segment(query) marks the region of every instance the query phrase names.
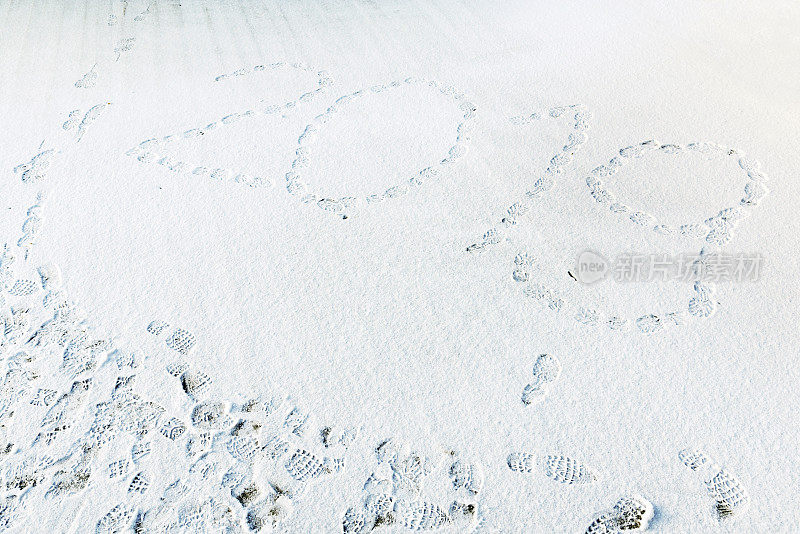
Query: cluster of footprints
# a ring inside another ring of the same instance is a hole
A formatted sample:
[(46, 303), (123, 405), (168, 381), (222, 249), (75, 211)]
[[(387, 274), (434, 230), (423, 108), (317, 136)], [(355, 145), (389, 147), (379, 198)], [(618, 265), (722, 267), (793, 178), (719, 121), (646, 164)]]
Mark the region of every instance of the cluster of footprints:
[[(435, 81), (410, 77), (404, 79), (359, 90), (339, 98), (323, 113), (317, 116), (304, 130), (298, 139), (298, 146), (292, 168), (285, 176), (287, 190), (306, 203), (313, 203), (322, 209), (336, 213), (346, 219), (350, 212), (366, 204), (378, 203), (405, 195), (410, 190), (437, 176), (445, 169), (456, 162), (466, 154), (468, 145), (472, 135), (476, 107), (466, 99), (464, 94), (451, 86), (442, 85)], [(437, 91), (454, 102), (463, 117), (456, 127), (454, 143), (438, 162), (434, 162), (384, 191), (363, 197), (330, 198), (308, 191), (308, 187), (303, 178), (304, 171), (308, 168), (317, 136), (329, 120), (349, 103), (372, 94), (409, 87)]]
[(92, 123), (96, 121), (111, 104), (110, 102), (104, 102), (93, 106), (85, 111), (78, 109), (71, 111), (62, 125), (62, 130), (69, 133), (70, 138), (58, 144), (62, 148), (51, 148), (43, 149), (45, 140), (39, 148), (39, 152), (26, 162), (18, 165), (13, 169), (14, 173), (19, 175), (23, 183), (35, 183), (45, 178), (57, 156), (61, 154), (66, 145), (80, 142)]
[[(764, 183), (768, 180), (758, 161), (734, 149), (713, 143), (699, 142), (685, 145), (657, 143), (653, 139), (618, 150), (618, 155), (591, 171), (585, 181), (591, 197), (599, 204), (608, 208), (610, 212), (626, 218), (631, 222), (661, 235), (679, 235), (687, 238), (704, 239), (705, 245), (695, 266), (697, 272), (707, 255), (717, 251), (729, 242), (738, 223), (749, 215), (749, 209), (758, 205), (769, 191)], [(631, 162), (639, 158), (660, 155), (686, 156), (692, 153), (735, 159), (746, 177), (741, 199), (737, 205), (730, 206), (703, 220), (673, 226), (661, 223), (649, 213), (633, 208), (619, 199), (604, 181), (613, 176)], [(686, 325), (691, 318), (707, 318), (717, 310), (714, 295), (716, 288), (713, 283), (696, 280), (687, 303), (672, 310), (628, 318), (612, 313), (606, 313), (566, 301), (557, 290), (538, 282), (535, 254), (523, 250), (515, 256), (512, 274), (513, 281), (523, 284), (523, 294), (548, 309), (558, 312), (563, 311), (581, 324), (589, 326), (603, 325), (613, 330), (626, 330), (633, 324), (639, 332), (649, 334), (660, 331), (666, 327)], [(509, 206), (498, 224), (486, 231), (480, 240), (467, 247), (467, 252), (480, 252), (507, 239), (508, 231), (520, 223), (536, 202), (552, 189), (556, 178), (564, 172), (564, 166), (570, 162), (576, 151), (586, 140), (591, 115), (579, 106), (565, 106), (510, 119), (513, 124), (527, 124), (548, 117), (572, 116), (574, 120), (573, 132), (564, 146), (550, 161), (544, 173), (533, 180), (532, 187), (522, 199)]]
[[(358, 437), (354, 429), (337, 430), (316, 423), (314, 417), (285, 396), (228, 399), (216, 394), (213, 378), (186, 362), (197, 342), (191, 333), (154, 320), (147, 329), (164, 343), (164, 352), (172, 357), (164, 375), (179, 402), (170, 408), (140, 392), (146, 376), (152, 380), (154, 369), (145, 354), (153, 351), (140, 347), (132, 350), (119, 342), (119, 336), (104, 335), (93, 328), (82, 308), (70, 298), (57, 265), (32, 266), (24, 259), (25, 247), (5, 247), (0, 258), (0, 357), (4, 371), (0, 385), (0, 529), (37, 525), (42, 529), (59, 530), (65, 517), (72, 514), (80, 531), (111, 532), (221, 531), (232, 532), (265, 532), (284, 524), (311, 485), (328, 481), (344, 468), (348, 450)], [(118, 499), (97, 517), (85, 510), (82, 503)], [(34, 206), (22, 228), (23, 237), (31, 233), (31, 218), (40, 216)]]
[[(680, 460), (688, 467), (699, 474), (714, 502), (714, 508), (719, 518), (723, 519), (743, 512), (749, 503), (749, 496), (737, 479), (711, 460), (701, 451), (686, 449), (679, 453)], [(578, 460), (560, 455), (547, 455), (541, 456), (528, 452), (512, 452), (507, 459), (508, 468), (514, 472), (544, 476), (562, 484), (573, 485), (581, 485), (595, 483), (600, 479), (598, 473)], [(611, 510), (599, 514), (586, 530), (586, 534), (611, 534), (629, 531), (639, 531), (646, 530), (654, 514), (653, 504), (641, 496), (627, 496), (620, 499)]]
[[(391, 527), (398, 527), (407, 531), (429, 531), (474, 532), (480, 529), (482, 521), (479, 510), (479, 498), (483, 488), (483, 475), (481, 467), (452, 451), (444, 451), (434, 456), (423, 455), (391, 438), (379, 444), (374, 451), (378, 466), (365, 482), (360, 503), (347, 509), (342, 519), (342, 533), (347, 534), (363, 534)], [(448, 489), (449, 499), (442, 500), (426, 496), (425, 486), (432, 485), (431, 479), (435, 479)]]
[[(100, 72), (112, 67), (114, 63), (119, 62), (123, 55), (129, 52), (134, 48), (136, 41), (136, 37), (132, 35), (116, 40), (111, 51), (105, 54), (85, 73), (74, 83), (74, 87), (83, 90), (89, 90), (94, 88), (97, 84), (100, 74)], [(109, 6), (112, 12), (108, 14), (107, 23), (109, 27), (118, 25), (120, 18), (124, 19), (128, 12), (128, 1), (126, 0), (119, 6), (122, 11), (119, 16), (113, 12), (115, 7), (113, 3)], [(155, 2), (149, 2), (146, 8), (141, 12), (133, 17), (132, 21), (137, 25), (145, 21), (151, 13), (151, 10)], [(129, 28), (137, 26), (126, 26)]]
[[(768, 177), (760, 170), (759, 163), (735, 150), (712, 143), (691, 143), (687, 145), (661, 144), (651, 140), (619, 150), (619, 154), (607, 163), (594, 169), (585, 180), (593, 199), (614, 213), (627, 218), (634, 223), (662, 235), (678, 234), (687, 238), (702, 238), (706, 243), (694, 265), (694, 273), (699, 273), (706, 258), (729, 242), (738, 223), (748, 215), (748, 209), (757, 205), (768, 192), (764, 184)], [(701, 222), (694, 222), (673, 226), (659, 223), (652, 215), (632, 208), (619, 201), (603, 180), (615, 174), (632, 160), (651, 154), (685, 155), (692, 152), (735, 158), (747, 178), (740, 204), (725, 208)], [(544, 308), (567, 314), (580, 323), (589, 326), (604, 325), (613, 330), (624, 330), (633, 324), (639, 332), (650, 334), (669, 326), (683, 326), (692, 318), (707, 318), (716, 311), (715, 284), (695, 279), (692, 293), (685, 304), (670, 311), (651, 313), (632, 318), (584, 307), (564, 299), (557, 290), (540, 283), (537, 278), (537, 258), (532, 252), (522, 251), (515, 256), (511, 276), (513, 280), (523, 285), (523, 294), (541, 304)], [(501, 226), (491, 229), (484, 234), (482, 241), (467, 247), (470, 252), (484, 250), (488, 245), (499, 243), (503, 235), (503, 230), (518, 223), (517, 215), (526, 213), (529, 208), (527, 204), (516, 203), (509, 208)], [(527, 194), (528, 200), (536, 199), (546, 190), (539, 185)], [(544, 177), (537, 180), (536, 185), (552, 174), (552, 162)], [(543, 182), (552, 186), (552, 179)]]
[[(464, 156), (473, 134), (476, 108), (458, 89), (435, 82), (412, 77), (360, 90), (340, 97), (301, 132), (292, 166), (285, 176), (286, 190), (304, 202), (314, 204), (345, 219), (360, 207), (401, 196), (438, 174)], [(606, 163), (593, 169), (585, 180), (591, 198), (611, 212), (659, 234), (705, 239), (701, 255), (714, 252), (729, 242), (736, 226), (768, 193), (765, 183), (767, 179), (758, 162), (737, 150), (712, 143), (664, 144), (650, 140), (622, 148)], [(455, 142), (441, 161), (425, 167), (404, 181), (381, 192), (362, 197), (331, 198), (309, 191), (303, 177), (309, 166), (316, 138), (327, 122), (350, 102), (368, 95), (410, 86), (433, 89), (452, 99), (464, 115), (455, 132)], [(685, 156), (692, 153), (731, 158), (735, 158), (746, 177), (743, 193), (738, 205), (730, 206), (703, 220), (673, 226), (661, 223), (648, 213), (630, 206), (618, 198), (605, 181), (636, 159), (658, 155)], [(627, 330), (632, 324), (639, 332), (650, 334), (668, 327), (686, 325), (692, 318), (707, 318), (716, 310), (715, 284), (696, 281), (686, 304), (636, 317), (624, 317), (566, 301), (557, 290), (539, 282), (532, 254), (522, 251), (514, 259), (513, 280), (524, 284), (523, 293), (546, 308), (569, 315), (581, 324), (589, 326), (603, 325), (613, 330)], [(126, 153), (142, 162), (154, 162), (173, 171), (237, 182), (253, 187), (272, 185), (270, 177), (256, 176), (225, 167), (194, 165), (165, 156), (166, 148), (177, 141), (197, 138), (212, 130), (234, 124), (260, 114), (285, 113), (314, 98), (333, 83), (325, 71), (317, 71), (303, 64), (277, 62), (238, 70), (215, 77), (215, 82), (284, 69), (315, 72), (318, 78), (315, 88), (302, 94), (295, 100), (277, 105), (262, 101), (263, 109), (232, 113), (210, 123), (181, 132), (143, 141)], [(527, 124), (548, 119), (568, 119), (572, 129), (563, 145), (557, 150), (543, 173), (532, 181), (532, 186), (522, 199), (509, 206), (498, 224), (486, 231), (481, 239), (466, 248), (470, 252), (478, 252), (500, 243), (507, 237), (508, 230), (521, 222), (539, 199), (549, 192), (587, 139), (591, 114), (579, 104), (545, 109), (510, 119), (513, 124)], [(26, 183), (43, 178), (58, 150), (49, 149), (40, 152), (29, 161), (14, 168)], [(80, 141), (88, 127), (109, 104), (99, 104), (84, 112), (75, 109), (64, 124), (64, 130), (76, 130), (75, 141)], [(119, 42), (114, 51), (117, 55), (132, 48), (135, 38), (129, 38)]]
[[(67, 296), (58, 266), (43, 265), (34, 270), (6, 247), (0, 260), (0, 284), (2, 291), (2, 333), (0, 351), (7, 372), (2, 380), (0, 474), (0, 528), (20, 526), (45, 503), (66, 504), (73, 497), (121, 487), (126, 498), (90, 521), (96, 532), (146, 532), (223, 530), (227, 532), (268, 531), (284, 523), (311, 484), (324, 482), (346, 468), (347, 451), (358, 439), (358, 431), (316, 425), (312, 416), (285, 397), (259, 397), (229, 400), (216, 396), (211, 377), (187, 361), (197, 343), (190, 331), (155, 320), (146, 328), (174, 357), (164, 370), (174, 378), (175, 393), (185, 399), (178, 410), (170, 410), (136, 392), (138, 375), (148, 370), (142, 350), (127, 350), (95, 332), (80, 307)], [(344, 533), (363, 533), (390, 527), (411, 531), (479, 532), (485, 525), (479, 508), (484, 482), (481, 466), (450, 450), (424, 455), (390, 438), (374, 448), (376, 467), (363, 485), (361, 501), (344, 511), (340, 524)], [(701, 477), (720, 519), (744, 512), (750, 500), (739, 480), (701, 451), (688, 449), (679, 452), (679, 460)], [(581, 486), (599, 481), (599, 472), (574, 457), (513, 451), (506, 459), (512, 472), (536, 475), (564, 485)], [(641, 496), (626, 496), (595, 518), (585, 531), (589, 534), (646, 530), (654, 507)], [(561, 365), (555, 357), (543, 353), (534, 362), (532, 379), (521, 395), (525, 405), (540, 401), (561, 373)], [(179, 466), (180, 475), (165, 480), (159, 474), (164, 465)], [(425, 490), (438, 485), (449, 498)], [(81, 421), (89, 417), (88, 431)]]
[(592, 116), (590, 112), (580, 105), (576, 104), (535, 111), (527, 116), (511, 117), (511, 124), (519, 125), (546, 120), (559, 120), (568, 119), (572, 131), (566, 140), (563, 146), (558, 148), (542, 175), (534, 179), (530, 190), (526, 192), (524, 197), (510, 205), (503, 216), (497, 224), (485, 232), (481, 239), (467, 248), (467, 252), (480, 252), (500, 243), (507, 237), (509, 230), (516, 226), (531, 210), (537, 201), (553, 188), (558, 178), (565, 173), (565, 169), (572, 161), (576, 153), (588, 139), (588, 132)]
[[(122, 55), (132, 50), (137, 40), (134, 36), (120, 38), (115, 44), (112, 51), (113, 61), (108, 58), (101, 59), (100, 63), (96, 63), (74, 83), (74, 87), (81, 90), (92, 90), (97, 84), (100, 69), (110, 68), (111, 63), (119, 61)], [(54, 159), (62, 150), (57, 148), (50, 148), (43, 150), (40, 145), (39, 151), (30, 160), (15, 167), (14, 172), (20, 174), (22, 181), (26, 183), (34, 183), (44, 178)], [(82, 139), (90, 125), (98, 119), (111, 103), (106, 101), (91, 107), (87, 110), (76, 109), (71, 111), (62, 125), (63, 130), (74, 133), (73, 141), (77, 143)], [(108, 25), (113, 27), (117, 22), (117, 16), (111, 12), (108, 19)], [(134, 18), (134, 22), (141, 22), (144, 18), (141, 13)], [(150, 4), (143, 14), (149, 14)], [(46, 144), (43, 140), (42, 145)]]
[[(275, 527), (289, 516), (296, 500), (303, 494), (308, 485), (335, 475), (345, 467), (345, 453), (358, 436), (356, 430), (334, 431), (330, 426), (316, 427), (313, 417), (286, 399), (276, 397), (248, 399), (238, 403), (213, 399), (211, 377), (190, 365), (185, 359), (195, 345), (195, 338), (188, 330), (170, 327), (164, 321), (152, 321), (146, 329), (160, 340), (180, 357), (167, 367), (167, 372), (176, 378), (182, 391), (194, 404), (188, 414), (187, 420), (199, 432), (187, 441), (187, 454), (197, 461), (188, 469), (202, 474), (202, 479), (213, 480), (226, 488), (242, 508), (243, 522), (249, 530), (254, 531)], [(161, 433), (174, 440), (188, 429), (182, 419), (169, 419), (161, 429)]]
[[(433, 81), (411, 78), (371, 87), (342, 96), (311, 122), (300, 135), (292, 168), (285, 175), (286, 190), (300, 199), (345, 218), (360, 206), (401, 196), (435, 176), (463, 156), (473, 135), (476, 107), (459, 90)], [(736, 226), (768, 193), (765, 183), (767, 179), (758, 161), (734, 149), (713, 143), (699, 142), (682, 145), (648, 141), (622, 148), (606, 163), (593, 169), (585, 180), (591, 198), (611, 212), (645, 228), (664, 235), (677, 234), (687, 238), (703, 238), (707, 244), (703, 252), (711, 252), (728, 243)], [(381, 92), (409, 86), (433, 89), (452, 99), (463, 114), (463, 120), (458, 124), (453, 145), (442, 159), (382, 192), (362, 197), (329, 198), (309, 190), (302, 176), (309, 165), (316, 137), (333, 115), (337, 114), (353, 100)], [(663, 155), (681, 157), (692, 153), (735, 158), (746, 177), (742, 195), (738, 205), (727, 207), (704, 220), (671, 226), (660, 222), (650, 214), (629, 205), (616, 196), (606, 181), (635, 159)], [(183, 172), (255, 186), (272, 185), (270, 177), (254, 176), (225, 167), (196, 165), (171, 159), (163, 152), (172, 143), (201, 136), (214, 129), (235, 124), (261, 113), (268, 114), (285, 113), (314, 98), (333, 83), (329, 75), (300, 63), (278, 62), (241, 69), (215, 77), (216, 83), (239, 77), (290, 69), (313, 73), (318, 77), (316, 87), (283, 104), (269, 104), (262, 100), (263, 108), (230, 114), (210, 123), (181, 132), (143, 141), (126, 153), (142, 162), (155, 162), (175, 172)], [(685, 325), (691, 317), (708, 317), (715, 311), (714, 284), (696, 282), (688, 304), (671, 310), (630, 318), (585, 307), (564, 300), (557, 290), (537, 282), (530, 254), (522, 252), (515, 259), (513, 279), (524, 284), (524, 294), (552, 310), (565, 312), (580, 323), (590, 326), (604, 325), (613, 330), (626, 330), (631, 323), (641, 332), (650, 334), (669, 326)], [(481, 239), (466, 248), (470, 252), (482, 251), (503, 241), (509, 229), (520, 223), (539, 199), (549, 192), (586, 141), (592, 116), (583, 106), (575, 104), (534, 111), (526, 116), (511, 117), (511, 124), (522, 125), (552, 119), (568, 119), (571, 130), (563, 146), (558, 147), (541, 176), (534, 177), (531, 188), (522, 199), (509, 206), (497, 225), (486, 231)], [(25, 182), (35, 182), (44, 176), (58, 150), (47, 148), (14, 169)], [(75, 142), (80, 141), (89, 126), (109, 104), (97, 104), (87, 111), (73, 110), (63, 125), (65, 130), (75, 130)], [(135, 36), (118, 40), (114, 48), (115, 62), (135, 45)], [(97, 74), (95, 65), (75, 85), (81, 88), (91, 88), (96, 82)], [(142, 22), (149, 16), (152, 4), (148, 4), (146, 9), (134, 18), (134, 22)], [(116, 24), (117, 16), (111, 12), (108, 25)]]
[[(768, 192), (764, 183), (768, 179), (761, 170), (758, 161), (748, 157), (733, 149), (712, 143), (691, 143), (687, 145), (661, 144), (651, 139), (639, 144), (620, 149), (618, 154), (607, 163), (592, 170), (586, 181), (590, 194), (597, 203), (607, 207), (611, 212), (628, 219), (634, 223), (662, 235), (678, 234), (690, 238), (703, 238), (710, 245), (719, 247), (728, 243), (736, 226), (747, 214), (747, 208), (757, 206)], [(702, 221), (694, 221), (674, 226), (661, 223), (651, 214), (635, 209), (620, 201), (603, 180), (616, 174), (632, 161), (640, 158), (658, 155), (671, 155), (675, 157), (685, 157), (692, 153), (714, 155), (721, 159), (727, 157), (735, 158), (746, 177), (741, 199), (738, 205), (727, 207)]]

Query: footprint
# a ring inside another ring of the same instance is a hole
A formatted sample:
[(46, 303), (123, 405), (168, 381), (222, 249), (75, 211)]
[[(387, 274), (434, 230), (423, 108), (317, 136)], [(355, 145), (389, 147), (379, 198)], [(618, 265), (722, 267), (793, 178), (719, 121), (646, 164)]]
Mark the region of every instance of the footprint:
[(117, 43), (114, 48), (114, 52), (116, 55), (115, 61), (119, 61), (120, 58), (123, 53), (128, 52), (133, 49), (136, 40), (135, 37), (131, 37), (120, 39)]
[(174, 441), (186, 432), (186, 425), (177, 418), (173, 417), (168, 420), (160, 427), (159, 432), (167, 438)]
[(38, 288), (38, 284), (31, 280), (16, 280), (13, 285), (8, 291), (9, 294), (13, 296), (27, 296), (33, 294)]
[(512, 452), (507, 459), (507, 464), (512, 471), (526, 473), (539, 473), (558, 482), (569, 485), (576, 484), (588, 484), (596, 482), (599, 478), (597, 472), (574, 459), (559, 455), (549, 455), (538, 457), (532, 453), (524, 452)]
[(34, 441), (34, 445), (40, 441), (47, 445), (51, 443), (71, 427), (78, 414), (76, 412), (86, 401), (92, 385), (92, 378), (87, 378), (73, 382), (69, 391), (61, 395), (44, 416), (40, 425), (41, 429)]
[(324, 474), (328, 474), (332, 472), (328, 462), (317, 458), (308, 451), (297, 449), (285, 463), (286, 470), (292, 478), (300, 482), (305, 482), (315, 479)]
[(96, 71), (97, 64), (96, 64), (74, 84), (76, 88), (84, 89), (88, 89), (92, 88), (96, 85), (97, 81), (98, 75)]
[(720, 520), (743, 514), (748, 509), (750, 502), (750, 496), (739, 480), (725, 469), (721, 467), (703, 451), (698, 449), (684, 449), (679, 452), (678, 456), (682, 463), (697, 474), (704, 483), (709, 494), (714, 501), (716, 514)]
[(353, 508), (349, 508), (345, 513), (342, 522), (342, 534), (365, 534), (373, 530), (374, 526), (374, 522), (369, 521), (366, 514)]
[[(511, 279), (523, 285), (522, 294), (539, 303), (545, 308), (556, 312), (571, 311), (570, 315), (580, 324), (590, 327), (605, 326), (614, 331), (625, 331), (630, 323), (635, 325), (637, 331), (644, 334), (653, 334), (661, 331), (668, 326), (682, 326), (687, 324), (686, 311), (691, 317), (706, 318), (713, 314), (717, 307), (714, 298), (715, 285), (697, 280), (694, 284), (694, 290), (684, 308), (659, 314), (650, 313), (631, 319), (615, 314), (606, 314), (594, 309), (581, 306), (567, 300), (558, 292), (538, 282), (543, 275), (531, 253), (521, 251), (515, 258)], [(546, 386), (544, 389), (535, 382), (528, 386), (523, 394), (523, 402), (527, 404), (526, 399), (537, 403), (542, 397), (540, 390), (546, 392)], [(688, 281), (701, 276), (701, 271), (697, 265), (687, 270)], [(702, 253), (697, 261), (698, 265), (704, 261)]]
[(166, 344), (169, 348), (178, 352), (183, 355), (187, 355), (195, 345), (196, 341), (195, 336), (189, 331), (177, 328), (166, 340)]
[(134, 463), (138, 463), (141, 459), (147, 456), (152, 450), (152, 445), (150, 441), (138, 440), (132, 447), (131, 452), (131, 456), (134, 462)]
[(135, 509), (121, 502), (100, 518), (95, 529), (96, 534), (117, 534), (126, 531), (131, 525), (135, 516)]
[(484, 479), (483, 472), (479, 465), (458, 458), (451, 466), (449, 472), (452, 483), (457, 490), (462, 489), (467, 492), (470, 497), (475, 497), (480, 493), (483, 487)]
[(77, 127), (76, 142), (80, 142), (90, 125), (96, 121), (111, 104), (110, 101), (106, 103), (98, 104), (90, 108), (84, 115)]
[[(395, 525), (411, 530), (429, 530), (449, 527), (455, 532), (473, 532), (478, 522), (481, 496), (484, 482), (483, 470), (478, 464), (453, 451), (440, 451), (441, 456), (429, 457), (412, 450), (405, 444), (393, 439), (386, 439), (375, 448), (377, 467), (364, 484), (361, 504), (348, 508), (342, 515), (342, 532), (369, 532), (374, 529)], [(435, 496), (424, 489), (428, 486), (439, 490)]]
[(542, 354), (537, 357), (533, 367), (533, 381), (524, 388), (522, 395), (522, 402), (526, 405), (536, 404), (542, 401), (549, 391), (549, 385), (559, 377), (561, 372), (561, 364), (555, 357), (548, 354)]
[(398, 500), (395, 504), (394, 509), (394, 513), (397, 523), (409, 530), (416, 531), (432, 530), (441, 528), (449, 524), (451, 521), (449, 514), (444, 510), (435, 504), (422, 501), (412, 501)]
[(14, 174), (21, 174), (21, 179), (23, 183), (35, 183), (45, 178), (47, 172), (50, 168), (54, 158), (58, 152), (53, 149), (48, 149), (40, 152), (32, 157), (30, 161), (19, 165), (14, 168)]
[(299, 437), (303, 437), (307, 429), (307, 424), (309, 419), (309, 415), (298, 408), (294, 407), (285, 418), (284, 423), (284, 427), (288, 429), (293, 434)]
[(277, 73), (282, 71), (312, 74), (317, 78), (313, 88), (302, 93), (295, 99), (279, 104), (267, 104), (262, 99), (258, 110), (249, 109), (243, 112), (228, 114), (203, 126), (193, 127), (182, 132), (145, 140), (125, 153), (129, 156), (134, 157), (142, 163), (158, 163), (174, 172), (180, 172), (198, 176), (207, 176), (215, 180), (231, 181), (253, 187), (268, 187), (273, 184), (268, 177), (239, 171), (224, 165), (199, 165), (168, 156), (167, 152), (179, 140), (190, 142), (200, 140), (213, 131), (221, 135), (225, 129), (241, 123), (243, 119), (287, 113), (295, 109), (301, 104), (307, 103), (321, 94), (331, 85), (332, 80), (326, 72), (298, 63), (277, 62), (267, 65), (258, 65), (252, 68), (240, 69), (232, 73), (215, 77), (215, 84), (228, 79), (250, 76), (263, 73)]
[(38, 406), (50, 406), (58, 393), (56, 390), (49, 389), (45, 388), (39, 388), (34, 398), (30, 402), (31, 405)]
[[(45, 290), (59, 289), (62, 285), (63, 281), (61, 272), (59, 267), (52, 263), (48, 263), (39, 267), (37, 271), (40, 277), (42, 286)], [(25, 231), (24, 227), (22, 231)]]
[(169, 327), (168, 323), (158, 320), (154, 320), (148, 325), (147, 330), (150, 333), (156, 336), (160, 336), (163, 332), (163, 331)]
[(662, 319), (658, 316), (653, 314), (647, 314), (636, 319), (635, 323), (640, 332), (645, 333), (650, 333), (655, 332), (659, 330), (663, 327)]
[(101, 356), (111, 351), (111, 344), (106, 340), (97, 340), (85, 335), (72, 340), (68, 343), (63, 355), (63, 359), (60, 369), (73, 379), (84, 373), (92, 372), (101, 360)]
[(146, 20), (149, 16), (151, 14), (151, 10), (155, 2), (150, 2), (145, 10), (136, 15), (133, 20), (136, 22), (142, 22)]
[(87, 464), (85, 460), (81, 459), (70, 469), (62, 469), (55, 472), (52, 478), (52, 483), (44, 497), (67, 497), (75, 495), (87, 488), (91, 475), (91, 467)]
[(623, 497), (619, 499), (612, 509), (602, 513), (586, 529), (585, 534), (611, 534), (631, 531), (635, 532), (646, 531), (654, 515), (654, 509), (651, 503), (639, 495)]
[(716, 302), (714, 299), (715, 288), (713, 284), (697, 281), (694, 285), (695, 296), (689, 302), (688, 311), (693, 316), (703, 318), (708, 317), (714, 313), (716, 309)]
[(183, 390), (188, 396), (194, 400), (200, 400), (206, 395), (212, 382), (211, 378), (203, 372), (191, 369), (188, 369), (179, 376), (180, 383)]
[(549, 455), (544, 457), (544, 475), (558, 482), (566, 484), (587, 484), (595, 482), (599, 479), (596, 472), (577, 461), (571, 458), (559, 455)]
[(123, 458), (112, 462), (108, 465), (108, 478), (114, 478), (120, 476), (125, 476), (130, 468), (130, 463), (127, 458)]
[(13, 494), (9, 494), (0, 500), (0, 529), (9, 529), (15, 526), (23, 520), (27, 516), (27, 512), (24, 501), (26, 497)]
[(704, 481), (707, 489), (709, 493), (714, 500), (717, 513), (721, 520), (735, 514), (740, 514), (749, 506), (750, 500), (749, 495), (737, 478), (723, 469), (721, 469), (712, 479)]
[(138, 472), (132, 479), (128, 487), (128, 493), (136, 493), (143, 494), (147, 491), (150, 486), (150, 481), (148, 476), (143, 472)]
[(219, 402), (204, 402), (196, 405), (193, 409), (191, 415), (192, 424), (197, 428), (205, 430), (221, 430), (231, 425), (232, 419), (227, 415), (228, 407), (225, 403)]

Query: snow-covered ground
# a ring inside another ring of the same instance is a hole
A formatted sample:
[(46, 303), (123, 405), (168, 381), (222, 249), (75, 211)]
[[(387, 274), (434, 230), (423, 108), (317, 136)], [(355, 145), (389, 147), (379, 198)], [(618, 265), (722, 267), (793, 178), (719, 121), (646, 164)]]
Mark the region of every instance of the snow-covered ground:
[[(800, 190), (800, 6), (795, 2), (510, 2), (422, 1), (0, 0), (0, 245), (2, 393), (0, 413), (0, 528), (24, 532), (404, 532), (433, 529), (460, 532), (792, 532), (800, 522), (798, 265)], [(683, 261), (682, 279), (586, 283), (575, 260), (583, 250), (602, 258)], [(758, 263), (742, 280), (724, 281), (713, 267), (744, 258)]]

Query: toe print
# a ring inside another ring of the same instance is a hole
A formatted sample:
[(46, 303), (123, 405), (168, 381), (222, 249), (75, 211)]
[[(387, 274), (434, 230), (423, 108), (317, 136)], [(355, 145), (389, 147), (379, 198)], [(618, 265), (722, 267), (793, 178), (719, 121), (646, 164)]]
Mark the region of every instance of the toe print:
[(519, 452), (512, 452), (507, 459), (507, 465), (512, 471), (524, 473), (531, 473), (535, 471), (537, 466), (537, 458), (533, 453)]

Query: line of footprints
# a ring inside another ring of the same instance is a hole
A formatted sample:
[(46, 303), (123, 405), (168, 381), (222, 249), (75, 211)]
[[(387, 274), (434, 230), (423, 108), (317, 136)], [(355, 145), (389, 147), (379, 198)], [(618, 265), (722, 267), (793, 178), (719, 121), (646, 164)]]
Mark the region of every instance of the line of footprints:
[[(560, 292), (536, 281), (534, 275), (539, 267), (532, 253), (523, 251), (514, 256), (511, 278), (522, 285), (522, 295), (540, 304), (542, 308), (563, 313), (582, 325), (590, 327), (605, 326), (612, 330), (623, 331), (634, 325), (638, 333), (651, 334), (662, 331), (665, 327), (686, 325), (690, 319), (704, 319), (711, 316), (716, 310), (716, 284), (699, 280), (695, 281), (684, 305), (665, 312), (645, 314), (634, 319), (615, 314), (607, 314), (595, 309), (578, 305), (563, 298)], [(703, 265), (710, 256), (701, 253), (693, 262), (690, 274), (694, 276), (703, 269)]]

